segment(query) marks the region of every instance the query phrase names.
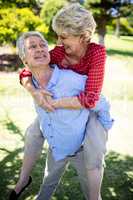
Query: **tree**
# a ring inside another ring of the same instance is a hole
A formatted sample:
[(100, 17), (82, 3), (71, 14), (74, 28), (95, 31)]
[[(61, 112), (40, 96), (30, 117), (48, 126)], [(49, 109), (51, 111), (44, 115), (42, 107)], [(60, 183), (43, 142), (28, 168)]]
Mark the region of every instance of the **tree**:
[(42, 5), (41, 13), (40, 15), (44, 22), (49, 28), (48, 39), (53, 40), (55, 40), (55, 36), (56, 36), (52, 29), (51, 24), (52, 24), (52, 20), (54, 16), (57, 12), (60, 9), (64, 6), (68, 4), (69, 3), (78, 3), (83, 4), (85, 0), (55, 0), (57, 1), (53, 0), (45, 0), (43, 7)]
[(37, 30), (43, 33), (43, 34), (47, 34), (48, 32), (48, 28), (44, 23), (39, 17), (40, 16), (35, 16), (35, 14), (28, 8), (7, 8), (5, 9), (0, 9), (0, 43), (3, 44), (11, 44), (15, 45), (17, 39), (19, 35), (23, 32)]
[[(109, 24), (112, 20), (114, 17), (118, 19), (120, 15), (125, 15), (124, 9), (125, 10), (127, 11), (126, 15), (127, 17), (128, 10), (127, 12), (130, 2), (131, 1), (125, 0), (86, 0), (85, 5), (86, 8), (92, 10), (94, 17), (97, 23), (97, 30), (99, 38), (99, 42), (100, 44), (104, 44), (104, 39), (106, 34), (106, 30), (107, 24)], [(131, 8), (129, 8), (129, 9), (131, 13)]]
[(5, 0), (0, 0), (0, 7), (3, 8), (16, 7), (20, 8), (29, 7), (31, 8), (32, 6), (32, 8), (36, 6), (37, 6), (37, 1), (35, 0), (9, 0), (11, 1)]
[(120, 34), (129, 35), (133, 35), (133, 25), (132, 21), (133, 17), (133, 6), (130, 5), (133, 3), (133, 2), (129, 1), (124, 2), (126, 3), (122, 2), (124, 3), (120, 6), (119, 5), (118, 12), (119, 14), (117, 18), (116, 19), (116, 27), (115, 34), (118, 38), (120, 35)]
[(8, 8), (16, 7), (19, 8), (27, 8), (25, 7), (32, 9), (33, 9), (33, 10), (37, 15), (40, 11), (40, 5), (39, 0), (9, 0), (11, 1), (7, 0), (0, 0), (0, 7), (1, 9)]
[(44, 23), (48, 26), (49, 30), (48, 36), (50, 40), (53, 40), (55, 38), (55, 34), (52, 29), (51, 24), (52, 24), (52, 20), (53, 16), (57, 13), (57, 11), (63, 7), (66, 3), (68, 1), (64, 0), (45, 0), (44, 4), (41, 11), (40, 15), (43, 20)]

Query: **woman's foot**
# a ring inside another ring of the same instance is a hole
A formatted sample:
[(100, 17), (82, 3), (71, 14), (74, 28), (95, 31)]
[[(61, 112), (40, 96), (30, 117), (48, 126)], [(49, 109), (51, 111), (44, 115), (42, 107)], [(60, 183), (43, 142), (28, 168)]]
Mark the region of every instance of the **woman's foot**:
[(32, 177), (30, 175), (29, 178), (28, 182), (26, 181), (22, 183), (21, 181), (21, 184), (18, 182), (14, 190), (13, 189), (9, 197), (9, 200), (17, 200), (18, 198), (25, 189), (30, 185), (32, 181)]

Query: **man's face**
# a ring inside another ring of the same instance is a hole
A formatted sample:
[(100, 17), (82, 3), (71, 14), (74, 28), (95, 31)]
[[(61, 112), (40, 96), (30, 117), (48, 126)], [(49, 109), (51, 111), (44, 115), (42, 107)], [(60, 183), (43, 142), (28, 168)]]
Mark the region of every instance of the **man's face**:
[(29, 68), (35, 67), (39, 67), (43, 66), (42, 67), (49, 64), (50, 60), (50, 56), (48, 51), (48, 47), (47, 45), (40, 37), (36, 36), (32, 36), (28, 38), (25, 41), (25, 52), (26, 50), (25, 55), (26, 55), (24, 61)]

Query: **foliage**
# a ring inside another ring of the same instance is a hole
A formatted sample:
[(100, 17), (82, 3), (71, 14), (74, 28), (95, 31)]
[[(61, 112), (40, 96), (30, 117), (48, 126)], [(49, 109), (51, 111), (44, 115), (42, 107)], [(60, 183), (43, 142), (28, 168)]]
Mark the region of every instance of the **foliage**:
[(15, 7), (22, 8), (27, 7), (34, 8), (38, 6), (37, 0), (9, 0), (11, 1), (7, 0), (0, 0), (0, 7), (3, 8)]
[(121, 6), (119, 10), (120, 16), (119, 15), (120, 19), (120, 34), (123, 35), (133, 35), (133, 19), (132, 21), (133, 17), (133, 6), (129, 5), (131, 4), (126, 4), (122, 6)]
[(43, 21), (49, 28), (49, 37), (52, 38), (55, 36), (52, 29), (51, 25), (53, 16), (55, 15), (57, 11), (65, 5), (66, 1), (67, 0), (45, 0), (45, 2), (42, 8), (41, 13), (40, 15), (43, 20)]
[[(126, 18), (132, 15), (133, 7), (128, 2), (124, 1), (120, 2), (121, 1), (105, 0), (107, 1), (101, 0), (86, 0), (85, 5), (86, 8), (92, 10), (94, 17), (97, 23), (97, 28), (98, 34), (102, 36), (104, 39), (105, 33), (106, 35), (106, 31), (107, 25), (108, 25), (112, 26), (112, 22), (113, 18), (121, 17), (125, 17)], [(129, 28), (130, 29), (125, 29), (125, 31), (129, 30), (127, 34), (129, 33), (130, 36), (131, 29)], [(124, 32), (124, 29), (123, 30)]]
[[(120, 35), (127, 35), (128, 37), (128, 35), (132, 36), (133, 34), (133, 27), (130, 21), (130, 18), (126, 17), (128, 18), (121, 17), (120, 20)], [(113, 27), (117, 26), (116, 25), (116, 23), (115, 19), (112, 23)]]
[(7, 43), (12, 44), (10, 43), (15, 44), (16, 40), (21, 33), (24, 32), (28, 31), (37, 30), (43, 33), (43, 34), (47, 34), (48, 30), (48, 28), (41, 19), (37, 16), (28, 8), (9, 8), (7, 9), (0, 9), (0, 43), (2, 44)]
[(64, 6), (66, 1), (64, 0), (55, 0), (57, 1), (53, 0), (46, 0), (43, 7), (42, 8), (41, 13), (40, 15), (43, 20), (45, 24), (49, 26), (51, 22), (53, 17), (59, 9), (63, 7)]

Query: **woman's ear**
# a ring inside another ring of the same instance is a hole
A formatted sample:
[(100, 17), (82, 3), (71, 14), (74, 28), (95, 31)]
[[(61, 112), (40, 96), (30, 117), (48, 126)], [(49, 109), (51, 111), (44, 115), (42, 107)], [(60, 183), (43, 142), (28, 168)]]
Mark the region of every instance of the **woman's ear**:
[(85, 35), (83, 34), (81, 35), (80, 36), (80, 40), (79, 41), (80, 43), (84, 43), (85, 41)]

